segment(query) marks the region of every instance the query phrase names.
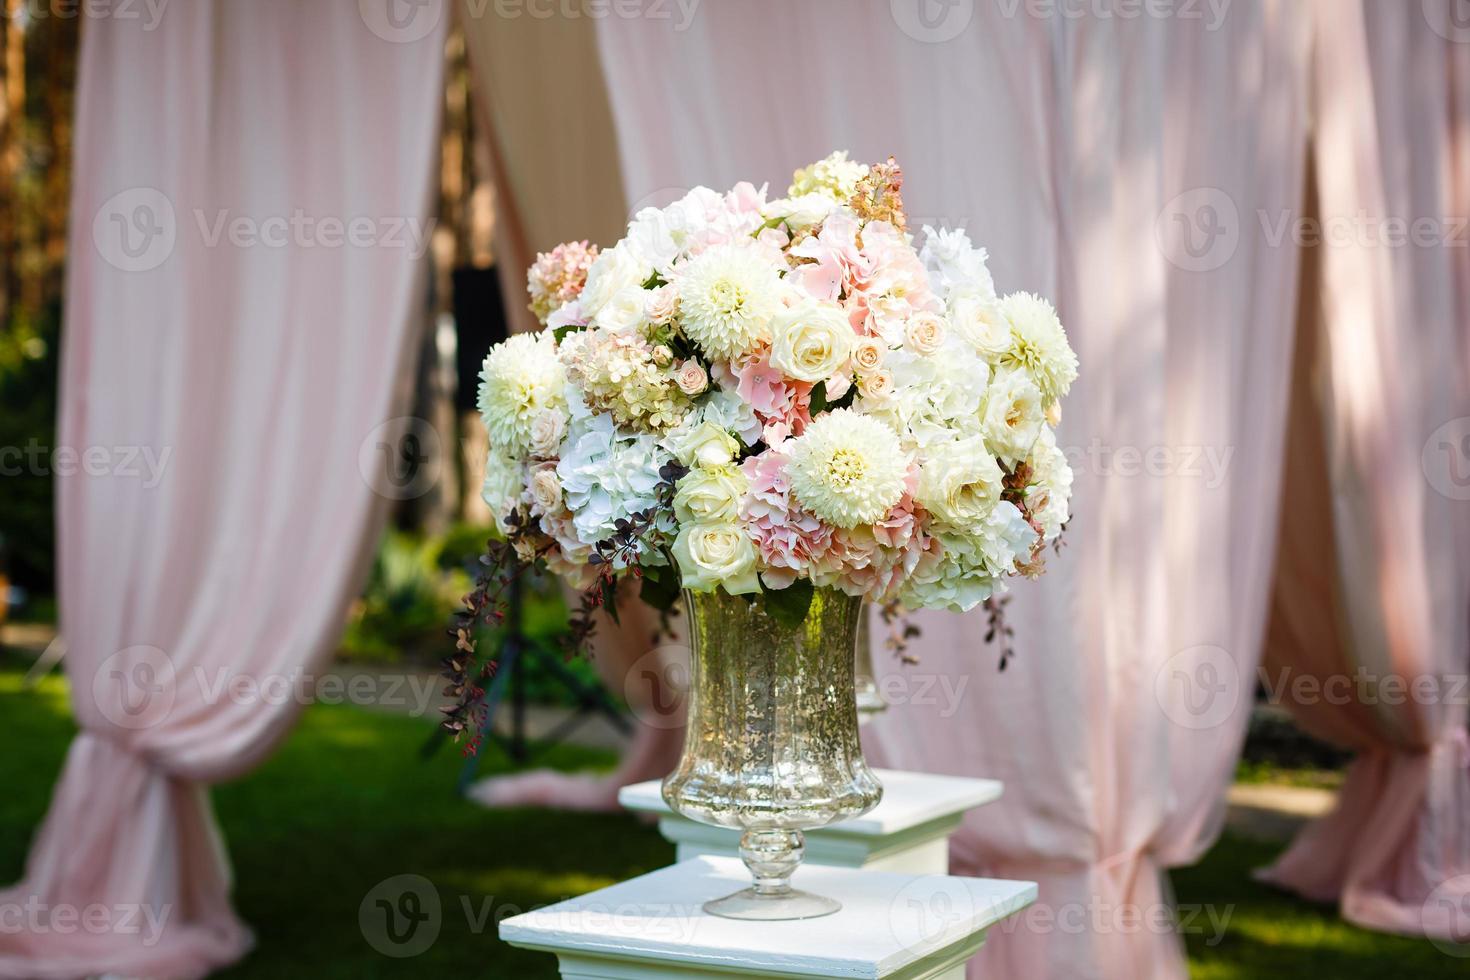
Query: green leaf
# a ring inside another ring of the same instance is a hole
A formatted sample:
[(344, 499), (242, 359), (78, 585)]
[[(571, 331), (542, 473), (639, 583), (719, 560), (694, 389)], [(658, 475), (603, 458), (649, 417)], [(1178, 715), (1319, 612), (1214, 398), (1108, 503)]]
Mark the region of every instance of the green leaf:
[(828, 404), (826, 394), (825, 380), (817, 383), (811, 391), (809, 410), (809, 414), (814, 417), (827, 409)]
[(767, 614), (782, 626), (793, 628), (800, 626), (807, 616), (814, 594), (814, 588), (809, 580), (798, 579), (786, 588), (779, 590), (764, 590), (763, 595)]
[(645, 603), (654, 608), (664, 612), (671, 609), (680, 596), (681, 590), (677, 571), (667, 566), (656, 566), (644, 569), (640, 592), (640, 596)]

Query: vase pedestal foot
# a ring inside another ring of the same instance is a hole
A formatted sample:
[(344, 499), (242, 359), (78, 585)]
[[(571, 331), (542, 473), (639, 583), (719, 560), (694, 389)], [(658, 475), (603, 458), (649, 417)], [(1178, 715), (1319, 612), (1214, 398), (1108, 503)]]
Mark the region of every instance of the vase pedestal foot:
[(833, 899), (794, 889), (778, 894), (764, 894), (752, 887), (704, 904), (703, 910), (709, 914), (731, 919), (757, 921), (774, 921), (811, 919), (833, 914), (841, 909), (841, 903)]
[(842, 905), (836, 900), (794, 889), (791, 885), (791, 877), (799, 866), (804, 854), (804, 834), (794, 830), (759, 829), (746, 831), (741, 838), (739, 854), (754, 879), (753, 887), (704, 904), (703, 909), (709, 914), (738, 920), (772, 921), (808, 919), (829, 915), (839, 911)]

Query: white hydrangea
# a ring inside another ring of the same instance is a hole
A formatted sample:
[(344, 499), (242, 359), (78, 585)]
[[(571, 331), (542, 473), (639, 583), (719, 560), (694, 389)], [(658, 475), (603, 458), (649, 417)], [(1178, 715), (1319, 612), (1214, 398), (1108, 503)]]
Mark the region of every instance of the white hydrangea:
[(971, 349), (952, 336), (936, 354), (926, 356), (904, 349), (889, 351), (882, 364), (891, 373), (893, 390), (883, 399), (860, 400), (859, 408), (865, 413), (882, 419), (898, 432), (905, 451), (920, 450), (932, 444), (947, 442), (959, 434), (973, 434), (984, 400), (991, 368)]
[(565, 374), (558, 358), (554, 338), (550, 331), (531, 334), (519, 334), (492, 348), (483, 363), (478, 394), (478, 407), (489, 434), (491, 447), (497, 451), (516, 456), (526, 455), (530, 448), (532, 425), (537, 416), (546, 410), (562, 410), (565, 406)]
[(589, 546), (613, 535), (615, 521), (627, 518), (656, 504), (660, 469), (671, 458), (658, 447), (655, 437), (646, 434), (630, 435), (617, 432), (610, 416), (603, 414), (575, 414), (557, 469), (578, 539)]
[(900, 595), (900, 602), (911, 608), (946, 609), (962, 613), (1005, 589), (1004, 577), (1013, 572), (1018, 561), (1028, 560), (1038, 536), (1014, 504), (1004, 500), (993, 509), (982, 525), (961, 531), (954, 529), (935, 529), (934, 533), (942, 548), (939, 561), (920, 565), (906, 582)]
[(772, 319), (782, 308), (782, 288), (778, 269), (754, 248), (726, 244), (711, 247), (678, 269), (674, 276), (680, 299), (681, 321), (685, 333), (708, 357), (729, 361), (770, 341)]
[(722, 195), (708, 187), (697, 186), (683, 197), (664, 208), (646, 207), (638, 211), (629, 226), (624, 245), (641, 263), (656, 271), (665, 272), (687, 249), (691, 239), (707, 225), (708, 215), (722, 207)]
[(797, 501), (818, 518), (840, 529), (878, 521), (902, 498), (909, 463), (893, 430), (876, 418), (857, 414), (848, 409), (839, 409), (820, 416), (787, 446), (789, 479)]
[(686, 419), (686, 425), (710, 422), (732, 433), (748, 448), (756, 444), (762, 437), (763, 427), (752, 406), (741, 397), (736, 390), (718, 386), (699, 399), (696, 412)]
[(788, 193), (789, 198), (812, 193), (819, 193), (829, 197), (839, 204), (845, 204), (853, 195), (859, 181), (869, 173), (869, 166), (848, 159), (848, 151), (836, 151), (825, 158), (795, 172)]
[(993, 298), (995, 294), (993, 280), (987, 266), (988, 254), (985, 249), (974, 247), (964, 229), (937, 229), (924, 225), (925, 242), (918, 256), (929, 274), (932, 288), (941, 296), (949, 297), (952, 292), (963, 291), (982, 298)]
[(1010, 293), (1000, 301), (1000, 310), (1011, 326), (1011, 346), (1001, 361), (1022, 367), (1032, 376), (1041, 392), (1045, 405), (1050, 405), (1066, 394), (1077, 375), (1078, 362), (1055, 310), (1047, 300), (1027, 292)]
[(1026, 503), (1036, 521), (1042, 526), (1043, 540), (1050, 542), (1058, 536), (1069, 518), (1069, 506), (1073, 482), (1073, 473), (1064, 453), (1057, 444), (1054, 430), (1044, 425), (1027, 461), (1031, 471), (1030, 481), (1025, 491)]
[(1009, 467), (1026, 458), (1045, 424), (1042, 396), (1028, 373), (1013, 367), (998, 370), (987, 392), (981, 423), (981, 430), (988, 448)]

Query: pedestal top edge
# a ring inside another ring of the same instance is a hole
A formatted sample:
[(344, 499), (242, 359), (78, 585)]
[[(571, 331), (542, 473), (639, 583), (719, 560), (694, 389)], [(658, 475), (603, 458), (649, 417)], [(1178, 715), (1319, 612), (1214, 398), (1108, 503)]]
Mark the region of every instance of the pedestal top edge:
[(500, 937), (511, 944), (551, 951), (572, 951), (639, 960), (723, 966), (815, 977), (881, 978), (978, 933), (1035, 901), (1038, 887), (1031, 882), (935, 875), (914, 875), (803, 865), (793, 880), (798, 887), (840, 899), (843, 910), (825, 918), (785, 922), (740, 922), (704, 914), (702, 904), (748, 885), (749, 875), (741, 862), (732, 858), (701, 857), (501, 922)]

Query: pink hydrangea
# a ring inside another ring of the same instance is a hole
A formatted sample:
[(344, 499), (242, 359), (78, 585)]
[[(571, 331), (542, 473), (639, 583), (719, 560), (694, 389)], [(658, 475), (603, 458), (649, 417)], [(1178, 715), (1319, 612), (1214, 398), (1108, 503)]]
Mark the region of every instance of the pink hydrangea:
[(762, 348), (737, 360), (725, 374), (733, 375), (734, 387), (742, 399), (753, 408), (764, 429), (764, 439), (770, 445), (791, 436), (800, 435), (811, 420), (810, 411), (812, 384), (790, 379), (770, 363), (769, 348)]
[(740, 504), (740, 519), (755, 543), (762, 563), (762, 578), (768, 587), (780, 589), (789, 586), (799, 577), (809, 575), (814, 564), (828, 551), (833, 531), (813, 515), (803, 510), (791, 499), (790, 484), (786, 473), (787, 457), (777, 446), (747, 459), (740, 466), (750, 485)]
[(833, 529), (827, 549), (814, 564), (813, 580), (817, 585), (834, 586), (851, 595), (864, 595), (875, 601), (885, 601), (895, 597), (904, 583), (921, 564), (938, 560), (941, 549), (939, 542), (924, 530), (928, 515), (912, 496), (918, 475), (916, 467), (911, 469), (904, 495), (886, 516), (871, 526), (861, 525), (851, 529)]

